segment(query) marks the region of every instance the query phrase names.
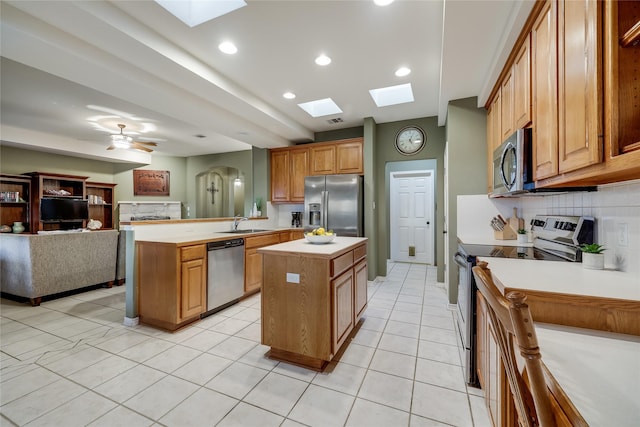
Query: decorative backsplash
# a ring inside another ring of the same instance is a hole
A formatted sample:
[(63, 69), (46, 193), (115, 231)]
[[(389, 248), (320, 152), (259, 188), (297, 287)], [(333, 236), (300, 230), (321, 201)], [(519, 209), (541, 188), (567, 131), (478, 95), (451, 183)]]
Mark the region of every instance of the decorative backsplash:
[(527, 225), (531, 218), (537, 214), (591, 216), (596, 218), (597, 242), (605, 247), (605, 268), (615, 268), (640, 277), (640, 230), (640, 180), (625, 182), (600, 186), (596, 192), (576, 192), (540, 197), (525, 197), (518, 199)]
[(125, 222), (147, 220), (176, 219), (181, 219), (181, 201), (136, 202), (124, 201), (118, 203), (118, 213), (120, 222)]

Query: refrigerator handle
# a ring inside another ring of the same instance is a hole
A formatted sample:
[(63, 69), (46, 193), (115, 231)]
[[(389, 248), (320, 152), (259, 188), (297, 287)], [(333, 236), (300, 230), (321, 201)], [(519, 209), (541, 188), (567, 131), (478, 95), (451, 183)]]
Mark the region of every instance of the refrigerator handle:
[(328, 205), (327, 207), (328, 201), (328, 191), (322, 191), (322, 219), (321, 223), (323, 228), (325, 228), (325, 230), (328, 230)]

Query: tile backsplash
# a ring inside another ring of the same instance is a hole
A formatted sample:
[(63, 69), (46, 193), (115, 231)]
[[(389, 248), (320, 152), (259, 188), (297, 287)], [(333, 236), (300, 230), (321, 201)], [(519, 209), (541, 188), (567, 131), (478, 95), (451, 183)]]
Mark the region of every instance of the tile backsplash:
[(640, 180), (625, 182), (600, 186), (596, 192), (575, 192), (539, 197), (523, 197), (518, 199), (521, 214), (525, 219), (525, 223), (529, 224), (532, 217), (536, 215), (565, 215), (590, 216), (596, 218), (597, 242), (605, 247), (605, 267), (617, 269), (637, 276), (640, 275)]

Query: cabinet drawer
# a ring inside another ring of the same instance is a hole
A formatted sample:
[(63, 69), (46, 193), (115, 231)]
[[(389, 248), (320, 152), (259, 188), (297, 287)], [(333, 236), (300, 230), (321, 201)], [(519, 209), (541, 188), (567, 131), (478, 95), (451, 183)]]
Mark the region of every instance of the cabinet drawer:
[(189, 260), (205, 258), (206, 254), (206, 245), (196, 245), (194, 246), (190, 246), (181, 248), (181, 261), (189, 261)]
[(354, 252), (354, 258), (353, 256), (354, 262), (356, 262), (366, 256), (367, 252), (366, 247), (366, 245), (363, 245), (356, 247), (353, 252)]
[(331, 264), (330, 273), (331, 277), (334, 277), (349, 268), (353, 265), (353, 251), (350, 251), (338, 257), (331, 260)]
[(270, 234), (248, 237), (245, 238), (245, 248), (262, 247), (280, 243), (279, 233), (274, 233)]

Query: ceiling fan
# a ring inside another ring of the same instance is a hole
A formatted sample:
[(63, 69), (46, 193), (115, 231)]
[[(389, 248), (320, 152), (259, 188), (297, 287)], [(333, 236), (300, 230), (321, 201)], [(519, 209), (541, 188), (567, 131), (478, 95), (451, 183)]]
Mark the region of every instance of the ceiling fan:
[(154, 150), (147, 147), (150, 146), (154, 147), (158, 144), (154, 142), (138, 141), (134, 141), (132, 136), (126, 135), (123, 134), (123, 129), (127, 126), (124, 124), (120, 124), (116, 125), (120, 128), (120, 133), (116, 134), (111, 134), (111, 140), (112, 144), (106, 150), (112, 150), (117, 148), (130, 149), (135, 149), (147, 152), (151, 152)]

